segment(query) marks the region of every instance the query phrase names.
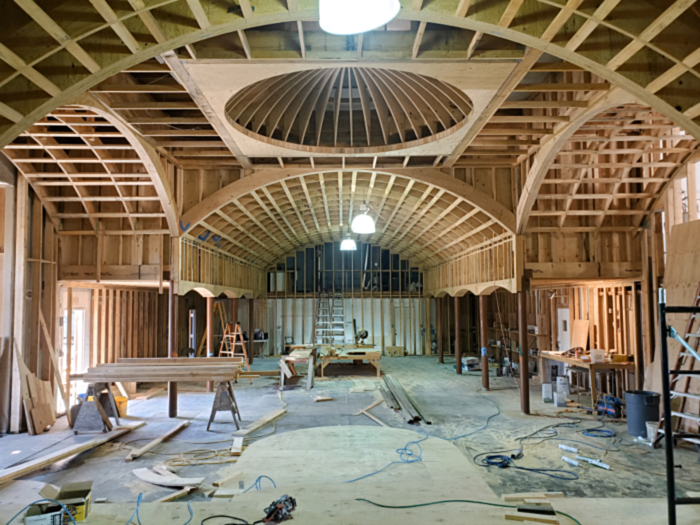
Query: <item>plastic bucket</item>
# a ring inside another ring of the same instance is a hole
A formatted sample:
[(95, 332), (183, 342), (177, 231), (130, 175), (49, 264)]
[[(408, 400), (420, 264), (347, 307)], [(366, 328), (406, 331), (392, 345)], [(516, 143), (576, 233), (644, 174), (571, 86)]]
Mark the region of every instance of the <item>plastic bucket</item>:
[(646, 423), (652, 421), (658, 421), (660, 416), (660, 394), (654, 392), (644, 391), (629, 391), (625, 393), (625, 397), (627, 416), (627, 425), (630, 435), (647, 439), (647, 432)]

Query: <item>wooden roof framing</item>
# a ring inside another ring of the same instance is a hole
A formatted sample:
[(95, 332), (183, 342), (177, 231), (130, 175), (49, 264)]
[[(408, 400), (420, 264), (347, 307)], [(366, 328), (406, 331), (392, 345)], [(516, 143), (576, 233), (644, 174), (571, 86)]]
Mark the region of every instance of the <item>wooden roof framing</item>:
[(153, 233), (171, 233), (166, 207), (158, 191), (153, 176), (157, 168), (150, 165), (152, 159), (141, 156), (132, 143), (110, 120), (92, 110), (79, 107), (60, 108), (38, 122), (5, 148), (5, 153), (30, 183), (45, 205), (50, 218), (61, 232), (94, 234), (99, 231)]
[[(210, 214), (189, 230), (188, 234), (206, 244), (211, 244), (243, 260), (264, 265), (302, 246), (342, 240), (348, 236), (410, 254), (413, 263), (428, 266), (441, 262), (489, 239), (508, 232), (500, 224), (469, 202), (435, 185), (406, 177), (377, 172), (356, 171), (327, 174), (319, 173), (287, 178), (238, 196)], [(374, 235), (360, 236), (351, 233), (349, 224), (361, 202), (369, 203), (371, 216), (375, 219), (377, 231)], [(416, 240), (431, 239), (418, 249)]]

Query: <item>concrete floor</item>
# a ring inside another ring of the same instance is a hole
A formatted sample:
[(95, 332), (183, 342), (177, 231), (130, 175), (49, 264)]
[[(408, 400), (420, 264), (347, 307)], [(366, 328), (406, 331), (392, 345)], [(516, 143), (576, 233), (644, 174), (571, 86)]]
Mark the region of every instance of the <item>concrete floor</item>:
[[(519, 448), (516, 438), (525, 436), (545, 427), (570, 422), (555, 415), (563, 410), (542, 402), (539, 383), (533, 382), (531, 389), (532, 411), (539, 416), (523, 416), (519, 409), (519, 392), (513, 378), (491, 378), (491, 392), (482, 393), (480, 374), (455, 375), (453, 363), (438, 365), (434, 357), (383, 358), (382, 370), (399, 380), (432, 424), (419, 426), (408, 425), (383, 403), (372, 409), (373, 414), (390, 426), (436, 437), (450, 438), (470, 433), (482, 428), (489, 417), (498, 412), (485, 430), (452, 442), (469, 461), (478, 453)], [(167, 397), (163, 395), (144, 401), (129, 401), (128, 418), (147, 421), (146, 425), (103, 446), (35, 473), (26, 479), (59, 485), (71, 481), (94, 480), (94, 497), (106, 497), (110, 502), (132, 504), (141, 491), (148, 502), (171, 493), (171, 489), (159, 488), (139, 480), (132, 473), (132, 469), (147, 467), (178, 457), (179, 453), (194, 449), (226, 449), (236, 426), (222, 412), (209, 433), (205, 430), (213, 397), (199, 385), (180, 386), (179, 409), (180, 419), (191, 419), (190, 427), (133, 463), (123, 461), (130, 448), (141, 446), (171, 428), (175, 422), (167, 417)], [(610, 471), (589, 467), (570, 468), (561, 459), (560, 441), (533, 439), (523, 442), (524, 458), (517, 461), (518, 466), (530, 468), (569, 469), (580, 475), (578, 480), (566, 481), (527, 471), (491, 467), (477, 469), (496, 495), (515, 492), (565, 490), (568, 496), (595, 498), (665, 498), (664, 452), (635, 442), (627, 433), (625, 425), (606, 423), (618, 436), (614, 446), (611, 439), (596, 439), (582, 436), (582, 430), (601, 427), (601, 423), (575, 409), (565, 415), (584, 418), (578, 425), (557, 428), (558, 437), (583, 442), (566, 444), (579, 447), (582, 454), (601, 458), (614, 468)], [(337, 426), (377, 426), (368, 417), (353, 414), (381, 398), (379, 391), (350, 392), (359, 385), (379, 385), (370, 366), (334, 365), (328, 370), (332, 378), (317, 381), (314, 389), (307, 393), (303, 383), (282, 393), (288, 413), (271, 426), (261, 429), (256, 435), (277, 434), (305, 428)], [(62, 418), (52, 430), (40, 436), (6, 435), (0, 438), (0, 467), (4, 468), (95, 437), (91, 435), (73, 436), (66, 428)], [(260, 378), (250, 384), (244, 380), (234, 387), (245, 425), (282, 406), (274, 378)], [(676, 451), (680, 493), (700, 491), (700, 467), (694, 449), (682, 447)], [(205, 484), (216, 480), (227, 464), (178, 467), (178, 474), (187, 477), (206, 477)], [(252, 369), (275, 370), (276, 359), (257, 359)], [(331, 396), (334, 401), (315, 403), (312, 396)], [(188, 498), (196, 502), (208, 499), (199, 491)], [(592, 445), (618, 451), (595, 450)], [(0, 504), (6, 503), (0, 489)], [(581, 404), (591, 402), (583, 398)]]

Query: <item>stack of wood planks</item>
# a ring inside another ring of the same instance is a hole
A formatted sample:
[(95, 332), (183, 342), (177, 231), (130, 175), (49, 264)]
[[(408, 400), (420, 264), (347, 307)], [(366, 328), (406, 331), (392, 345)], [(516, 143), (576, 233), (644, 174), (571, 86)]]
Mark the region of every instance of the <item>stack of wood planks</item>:
[(390, 375), (385, 375), (384, 380), (388, 390), (387, 395), (383, 392), (385, 399), (388, 397), (387, 405), (393, 408), (400, 407), (404, 417), (409, 424), (418, 424), (422, 421), (427, 424), (431, 424), (416, 406), (399, 382)]
[(55, 423), (56, 418), (55, 401), (51, 384), (49, 381), (41, 381), (36, 375), (31, 372), (17, 352), (16, 356), (19, 367), (22, 397), (22, 400), (27, 421), (28, 431), (30, 435), (40, 434)]
[(82, 376), (82, 380), (90, 383), (101, 382), (170, 382), (191, 381), (195, 382), (208, 381), (236, 381), (244, 359), (238, 358), (136, 358), (134, 359), (120, 359), (118, 363), (112, 364), (103, 364), (90, 369)]

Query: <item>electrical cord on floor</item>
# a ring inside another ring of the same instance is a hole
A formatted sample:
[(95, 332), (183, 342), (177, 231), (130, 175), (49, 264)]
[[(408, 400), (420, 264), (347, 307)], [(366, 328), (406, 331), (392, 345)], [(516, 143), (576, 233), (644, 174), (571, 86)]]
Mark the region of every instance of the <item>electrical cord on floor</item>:
[[(517, 506), (486, 502), (475, 500), (446, 500), (410, 505), (397, 506), (380, 504), (363, 498), (356, 498), (356, 501), (362, 501), (381, 508), (392, 509), (406, 509), (423, 507), (449, 503), (465, 503), (503, 508), (517, 509)], [(572, 516), (564, 512), (556, 511), (556, 513), (570, 519), (577, 525), (582, 525), (579, 521)]]
[[(431, 435), (426, 432), (423, 432), (422, 429), (417, 432), (427, 437), (432, 437), (446, 441), (450, 442), (465, 438), (473, 435), (486, 429), (490, 423), (491, 419), (501, 414), (499, 405), (492, 399), (488, 397), (484, 396), (483, 398), (487, 400), (493, 404), (496, 408), (496, 412), (490, 415), (486, 420), (483, 426), (471, 432), (458, 436), (450, 438), (446, 438), (439, 436)], [(476, 391), (479, 392), (481, 389)]]
[[(563, 469), (555, 469), (533, 468), (518, 466), (515, 462), (516, 459), (523, 459), (523, 454), (522, 449), (512, 449), (508, 450), (496, 451), (482, 453), (474, 456), (473, 461), (477, 466), (486, 467), (490, 467), (494, 466), (500, 469), (511, 468), (543, 475), (556, 479), (571, 481), (579, 479), (578, 475), (571, 471)], [(509, 453), (515, 452), (514, 455)]]
[[(381, 469), (357, 478), (344, 482), (347, 483), (352, 483), (378, 474), (384, 471), (393, 465), (398, 464), (408, 464), (422, 461), (422, 449), (420, 443), (428, 439), (429, 436), (426, 436), (422, 439), (408, 442), (405, 446), (396, 450), (396, 453), (399, 454), (399, 461), (393, 461)], [(416, 453), (411, 447), (415, 445), (419, 448)]]
[(61, 503), (55, 500), (46, 498), (32, 502), (26, 506), (13, 516), (5, 525), (9, 525), (18, 517), (32, 506), (38, 504), (46, 502), (50, 502), (59, 505), (70, 519), (73, 525), (77, 525), (75, 520), (68, 509)]
[(130, 525), (135, 517), (136, 517), (138, 524), (141, 525), (139, 513), (139, 508), (142, 501), (143, 495), (143, 493), (140, 493), (137, 499), (136, 507), (134, 512), (126, 523), (126, 525)]
[(256, 480), (253, 485), (252, 485), (247, 489), (242, 492), (246, 493), (255, 487), (256, 491), (260, 491), (262, 487), (261, 483), (263, 479), (267, 479), (271, 481), (274, 487), (275, 488), (276, 488), (276, 484), (273, 479), (265, 475), (260, 475)]

